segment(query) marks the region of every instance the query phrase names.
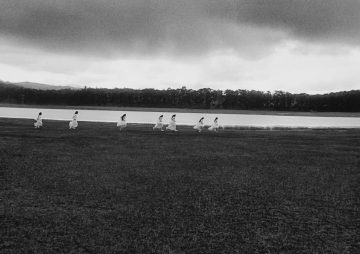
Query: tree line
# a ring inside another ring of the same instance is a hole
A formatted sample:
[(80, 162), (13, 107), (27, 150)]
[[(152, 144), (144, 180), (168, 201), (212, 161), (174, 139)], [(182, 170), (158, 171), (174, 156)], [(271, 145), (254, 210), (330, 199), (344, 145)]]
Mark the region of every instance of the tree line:
[(161, 90), (153, 89), (142, 89), (116, 88), (112, 89), (98, 88), (86, 88), (75, 90), (70, 89), (56, 90), (39, 90), (19, 87), (5, 82), (0, 82), (0, 103), (42, 105), (98, 106), (141, 107), (178, 108), (219, 109), (264, 110), (287, 111), (307, 111), (342, 112), (360, 112), (360, 90), (347, 91), (314, 95), (310, 95), (305, 93), (297, 94), (282, 91), (268, 92), (249, 90), (215, 90), (208, 88), (196, 90), (186, 88)]

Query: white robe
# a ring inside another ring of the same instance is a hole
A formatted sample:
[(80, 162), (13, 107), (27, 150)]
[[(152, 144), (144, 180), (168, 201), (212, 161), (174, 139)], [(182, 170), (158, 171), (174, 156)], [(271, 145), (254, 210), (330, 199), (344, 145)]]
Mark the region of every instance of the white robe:
[(217, 130), (219, 127), (218, 121), (217, 120), (213, 122), (212, 126), (209, 127), (208, 130), (213, 131), (217, 131)]
[(176, 123), (175, 118), (171, 118), (171, 120), (169, 124), (166, 128), (168, 130), (177, 131), (176, 128)]
[(72, 129), (76, 129), (78, 125), (77, 118), (77, 114), (74, 114), (72, 121), (69, 122), (69, 128)]
[(162, 129), (164, 125), (162, 121), (162, 117), (161, 119), (160, 116), (157, 122), (153, 128), (154, 129)]
[(42, 120), (40, 114), (37, 118), (35, 124), (34, 122), (34, 127), (37, 128), (43, 127), (41, 126), (43, 125)]
[(204, 127), (203, 121), (199, 121), (193, 128), (199, 131), (200, 133)]
[(124, 120), (120, 119), (121, 120), (117, 123), (117, 127), (124, 128), (127, 126), (127, 123), (125, 119)]

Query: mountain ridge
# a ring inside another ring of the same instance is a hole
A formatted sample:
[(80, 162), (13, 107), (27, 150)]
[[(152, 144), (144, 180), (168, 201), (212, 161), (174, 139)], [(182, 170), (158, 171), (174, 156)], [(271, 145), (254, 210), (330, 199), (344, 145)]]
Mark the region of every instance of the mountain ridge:
[(10, 83), (12, 84), (20, 87), (33, 89), (42, 90), (56, 90), (71, 89), (76, 90), (81, 88), (79, 87), (67, 85), (63, 86), (56, 85), (52, 85), (40, 83), (26, 81), (24, 82)]

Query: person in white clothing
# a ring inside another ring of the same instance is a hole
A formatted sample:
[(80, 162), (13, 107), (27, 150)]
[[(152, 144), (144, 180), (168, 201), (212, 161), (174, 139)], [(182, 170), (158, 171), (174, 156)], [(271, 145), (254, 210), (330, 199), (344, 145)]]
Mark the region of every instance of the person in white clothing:
[(126, 114), (123, 114), (121, 117), (119, 122), (117, 123), (117, 127), (119, 127), (120, 131), (127, 127), (126, 116)]
[(37, 119), (34, 119), (37, 121), (34, 123), (34, 127), (36, 128), (39, 128), (43, 126), (42, 119), (42, 112), (40, 112), (37, 117)]
[(76, 110), (72, 118), (72, 121), (69, 122), (69, 129), (76, 129), (78, 125), (77, 118), (78, 114), (78, 110), (77, 112)]
[(166, 128), (166, 130), (177, 131), (176, 127), (176, 123), (175, 118), (176, 118), (176, 114), (175, 114), (173, 115), (172, 116), (169, 124)]
[(157, 121), (157, 122), (153, 128), (153, 130), (157, 129), (161, 129), (159, 130), (164, 131), (163, 128), (164, 125), (162, 121), (163, 119), (163, 115), (160, 115)]
[(204, 122), (203, 124), (204, 117), (201, 117), (201, 118), (198, 122), (193, 128), (196, 130), (198, 130), (198, 132), (201, 132), (204, 127)]
[(209, 131), (213, 131), (217, 132), (217, 131), (219, 127), (218, 121), (218, 117), (216, 117), (213, 123), (208, 129)]

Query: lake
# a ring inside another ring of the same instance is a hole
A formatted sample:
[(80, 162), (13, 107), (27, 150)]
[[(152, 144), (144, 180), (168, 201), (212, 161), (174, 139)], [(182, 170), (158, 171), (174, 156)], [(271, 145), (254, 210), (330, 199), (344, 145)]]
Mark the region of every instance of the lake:
[[(78, 121), (111, 122), (117, 122), (122, 114), (127, 114), (127, 123), (136, 123), (151, 124), (155, 123), (160, 114), (164, 114), (164, 123), (168, 123), (172, 114), (176, 114), (177, 125), (195, 125), (199, 119), (203, 116), (205, 125), (211, 125), (215, 117), (219, 117), (219, 123), (224, 126), (269, 127), (295, 127), (318, 128), (360, 128), (360, 117), (326, 117), (304, 116), (259, 115), (237, 114), (190, 113), (167, 112), (127, 111), (92, 110), (79, 110)], [(45, 125), (47, 119), (52, 120), (66, 120), (70, 121), (75, 110), (69, 109), (26, 108), (0, 107), (0, 117), (11, 118), (35, 119), (41, 110), (44, 122)]]

